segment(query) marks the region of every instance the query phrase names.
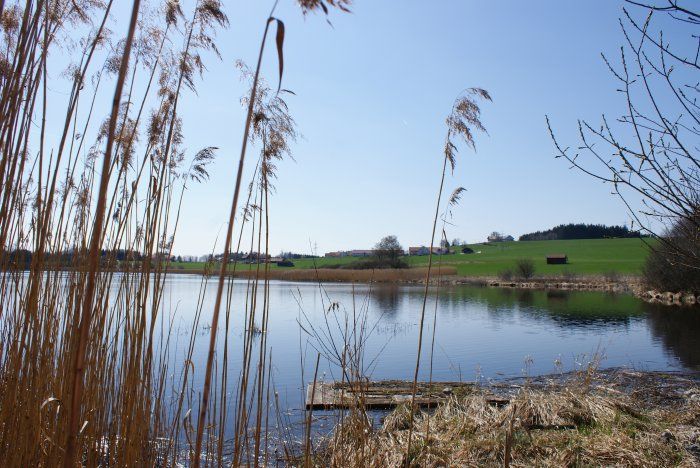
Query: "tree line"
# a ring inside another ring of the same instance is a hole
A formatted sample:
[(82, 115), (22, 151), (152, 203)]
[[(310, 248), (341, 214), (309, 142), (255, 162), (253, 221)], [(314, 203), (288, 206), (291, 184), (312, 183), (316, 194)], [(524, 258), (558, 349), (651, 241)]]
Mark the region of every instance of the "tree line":
[(570, 223), (559, 225), (547, 230), (524, 234), (519, 237), (519, 241), (554, 240), (587, 239), (620, 238), (635, 238), (640, 237), (639, 232), (630, 230), (625, 226), (614, 225), (610, 226), (599, 224)]
[[(57, 267), (68, 267), (83, 264), (88, 253), (86, 249), (69, 249), (64, 251), (54, 252), (44, 252), (42, 261), (48, 266)], [(0, 270), (17, 269), (22, 270), (30, 268), (35, 253), (27, 249), (20, 248), (18, 249), (0, 249)], [(101, 249), (99, 253), (99, 258), (102, 265), (116, 262), (142, 261), (148, 257), (137, 251), (126, 249)], [(175, 257), (171, 257), (167, 252), (159, 252), (153, 255), (153, 259), (158, 259), (165, 260), (170, 259), (174, 261)]]

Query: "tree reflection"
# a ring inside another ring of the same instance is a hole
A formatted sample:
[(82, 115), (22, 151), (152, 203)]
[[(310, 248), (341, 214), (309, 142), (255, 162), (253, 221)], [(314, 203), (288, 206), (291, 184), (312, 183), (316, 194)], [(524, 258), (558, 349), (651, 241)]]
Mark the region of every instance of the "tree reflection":
[(654, 337), (659, 340), (671, 354), (678, 358), (685, 367), (699, 369), (700, 365), (700, 311), (697, 306), (693, 307), (683, 307), (654, 304), (647, 304), (645, 308), (647, 310), (649, 327)]
[[(677, 358), (684, 367), (700, 369), (700, 311), (689, 307), (675, 307), (647, 304), (631, 295), (583, 291), (502, 289), (485, 287), (458, 286), (439, 288), (437, 316), (463, 318), (465, 322), (471, 320), (470, 314), (485, 314), (494, 323), (503, 323), (517, 314), (526, 322), (551, 324), (564, 330), (578, 329), (584, 332), (588, 330), (592, 333), (602, 329), (627, 328), (634, 323), (646, 323), (654, 339), (661, 344), (666, 351)], [(422, 300), (423, 288), (391, 285), (379, 285), (371, 287), (370, 298), (373, 308), (391, 322), (402, 318), (410, 324), (413, 319), (412, 311)], [(429, 310), (433, 311), (436, 291), (432, 289), (428, 300)]]
[(399, 307), (399, 303), (402, 295), (399, 286), (395, 285), (378, 285), (380, 286), (373, 287), (371, 291), (371, 298), (381, 314), (382, 313), (387, 317), (392, 317), (397, 314)]

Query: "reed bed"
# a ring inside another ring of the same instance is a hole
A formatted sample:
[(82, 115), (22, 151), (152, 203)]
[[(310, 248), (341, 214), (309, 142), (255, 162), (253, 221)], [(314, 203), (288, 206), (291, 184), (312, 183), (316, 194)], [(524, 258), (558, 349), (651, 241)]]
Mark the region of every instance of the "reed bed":
[[(269, 270), (267, 275), (269, 279), (292, 281), (329, 282), (390, 283), (417, 283), (425, 280), (427, 268), (365, 270), (320, 269)], [(432, 276), (432, 281), (436, 281), (440, 278), (452, 277), (456, 275), (456, 269), (452, 267), (444, 267)], [(238, 270), (234, 276), (245, 278), (255, 276), (255, 271), (249, 270)]]
[[(114, 21), (114, 0), (1, 1), (0, 86), (0, 443), (0, 466), (136, 466), (269, 464), (272, 422), (281, 420), (272, 387), (272, 359), (267, 343), (270, 269), (266, 264), (242, 272), (234, 262), (231, 273), (245, 275), (246, 281), (237, 287), (229, 280), (229, 254), (242, 248), (269, 254), (269, 205), (278, 162), (289, 155), (296, 131), (282, 87), (285, 23), (275, 16), (276, 0), (264, 24), (258, 59), (253, 69), (238, 63), (239, 73), (251, 88), (242, 101), (246, 119), (225, 238), (223, 260), (214, 286), (203, 275), (191, 330), (210, 322), (206, 363), (192, 362), (198, 336), (193, 330), (182, 349), (174, 350), (172, 313), (163, 296), (185, 192), (208, 179), (208, 167), (218, 152), (213, 144), (191, 153), (184, 142), (186, 119), (180, 110), (183, 99), (193, 96), (207, 59), (217, 59), (216, 31), (229, 23), (219, 0), (195, 0), (186, 6), (174, 0), (159, 2), (132, 0), (128, 25)], [(338, 349), (332, 355), (350, 382), (365, 375), (362, 359), (363, 332), (338, 331), (355, 346)], [(409, 282), (429, 273), (417, 272), (305, 272), (310, 280), (323, 281), (345, 274), (368, 281), (391, 281), (399, 274)], [(273, 34), (279, 68), (277, 90), (259, 76), (266, 46)], [(300, 0), (302, 12), (347, 10), (347, 0)], [(228, 355), (233, 345), (242, 349), (241, 373), (229, 376)], [(70, 92), (64, 101), (50, 94), (48, 81), (57, 75)], [(241, 314), (246, 325), (239, 340), (231, 341), (231, 313)], [(205, 295), (215, 287), (214, 310), (205, 310)], [(300, 448), (283, 440), (284, 451), (293, 458)], [(247, 158), (255, 168), (247, 184), (243, 183)], [(243, 310), (232, 311), (233, 295), (244, 298)], [(311, 443), (308, 437), (302, 449), (309, 461)], [(203, 383), (195, 383), (194, 374), (204, 375)]]
[[(216, 53), (215, 30), (228, 22), (217, 0), (194, 1), (185, 13), (178, 2), (156, 4), (134, 0), (125, 26), (114, 24), (112, 0), (105, 2), (78, 1), (1, 2), (2, 32), (0, 92), (0, 285), (2, 299), (0, 313), (0, 458), (2, 466), (148, 465), (172, 463), (179, 455), (175, 407), (193, 404), (186, 392), (170, 393), (167, 378), (176, 370), (170, 369), (170, 326), (163, 319), (162, 291), (167, 272), (160, 259), (170, 255), (179, 220), (179, 202), (189, 185), (207, 178), (207, 164), (213, 159), (214, 147), (191, 154), (185, 150), (178, 102), (195, 88), (196, 73), (203, 71), (203, 56)], [(48, 93), (48, 80), (60, 76), (52, 85), (68, 88), (67, 102)], [(117, 274), (114, 265), (132, 259)], [(97, 115), (96, 109), (106, 107), (107, 115)]]
[[(175, 350), (172, 314), (162, 295), (185, 192), (208, 180), (208, 167), (218, 152), (214, 145), (193, 152), (186, 147), (182, 101), (193, 97), (207, 60), (218, 59), (216, 31), (229, 25), (220, 0), (166, 1), (132, 0), (126, 22), (115, 19), (115, 0), (0, 0), (0, 466), (138, 466), (267, 464), (271, 358), (265, 341), (268, 311), (266, 265), (237, 289), (220, 274), (215, 311), (204, 310), (208, 281), (203, 276), (191, 330), (198, 330), (203, 319), (211, 322), (209, 355), (205, 366), (192, 360), (197, 334), (193, 331), (182, 349)], [(267, 253), (269, 195), (277, 161), (287, 156), (296, 131), (280, 89), (273, 90), (258, 76), (268, 30), (274, 32), (281, 78), (283, 67), (284, 23), (274, 15), (273, 1), (254, 74), (240, 66), (243, 78), (250, 82), (250, 93), (242, 99), (247, 119), (225, 249), (246, 245)], [(237, 311), (249, 325), (239, 342), (228, 343), (233, 294), (246, 298), (244, 310)], [(256, 152), (256, 169), (248, 184), (247, 199), (238, 204), (247, 145)], [(298, 3), (304, 13), (348, 8), (347, 0), (309, 0)], [(244, 355), (241, 375), (227, 376), (227, 356), (231, 346), (241, 346)], [(194, 384), (194, 373), (207, 375), (203, 386)], [(68, 90), (58, 98), (55, 88)], [(219, 340), (219, 321), (225, 337)]]

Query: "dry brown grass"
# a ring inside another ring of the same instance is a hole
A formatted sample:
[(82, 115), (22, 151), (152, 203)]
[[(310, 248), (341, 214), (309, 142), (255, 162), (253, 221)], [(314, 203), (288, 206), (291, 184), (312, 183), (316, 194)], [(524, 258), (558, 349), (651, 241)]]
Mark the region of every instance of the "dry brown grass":
[(626, 466), (631, 467), (700, 466), (700, 417), (700, 388), (697, 381), (685, 381), (679, 387), (667, 386), (665, 377), (648, 378), (642, 373), (639, 377), (623, 383), (612, 378), (590, 388), (579, 380), (572, 383), (541, 388), (524, 387), (511, 397), (510, 404), (502, 407), (493, 406), (486, 401), (492, 390), (487, 388), (460, 399), (454, 398), (431, 413), (422, 412), (411, 418), (408, 406), (402, 406), (386, 417), (382, 426), (376, 430), (354, 415), (327, 442), (317, 461), (318, 465), (351, 467), (381, 466), (394, 467), (406, 466), (405, 448), (412, 418), (413, 439), (409, 462), (410, 466), (503, 466), (507, 432), (512, 420), (513, 429), (510, 466)]

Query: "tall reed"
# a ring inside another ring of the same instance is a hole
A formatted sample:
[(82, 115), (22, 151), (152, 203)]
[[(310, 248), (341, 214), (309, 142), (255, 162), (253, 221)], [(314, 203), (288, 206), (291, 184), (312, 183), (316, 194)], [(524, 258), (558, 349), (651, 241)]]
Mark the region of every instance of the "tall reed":
[[(419, 326), (416, 361), (413, 380), (410, 410), (410, 425), (404, 458), (406, 465), (410, 464), (410, 455), (416, 392), (421, 358), (426, 309), (429, 292), (433, 260), (433, 250), (448, 164), (452, 173), (456, 165), (456, 154), (458, 149), (455, 143), (455, 138), (458, 144), (460, 139), (475, 150), (474, 131), (486, 132), (485, 128), (481, 122), (481, 111), (475, 99), (482, 99), (491, 101), (491, 97), (486, 90), (479, 88), (468, 88), (459, 95), (454, 102), (451, 111), (446, 120), (447, 131), (444, 148), (441, 175), (432, 227), (430, 249)], [(454, 192), (449, 204), (456, 202), (461, 191)]]
[[(285, 33), (284, 22), (273, 16), (279, 1), (275, 0), (265, 23), (254, 73), (242, 66), (244, 76), (252, 81), (250, 93), (243, 101), (247, 108), (241, 149), (236, 172), (236, 177), (220, 266), (211, 325), (202, 396), (199, 406), (196, 440), (193, 453), (193, 466), (200, 466), (204, 440), (204, 429), (207, 424), (212, 383), (215, 373), (214, 362), (218, 329), (226, 278), (229, 273), (229, 265), (245, 162), (249, 141), (258, 141), (262, 148), (256, 171), (259, 175), (258, 190), (251, 205), (250, 198), (254, 191), (253, 182), (249, 187), (248, 203), (244, 206), (240, 229), (239, 246), (243, 235), (243, 225), (246, 221), (251, 220), (251, 252), (257, 235), (257, 252), (269, 253), (269, 196), (272, 180), (275, 176), (275, 162), (290, 152), (288, 142), (296, 137), (294, 123), (289, 115), (287, 105), (280, 96), (284, 64), (283, 48)], [(253, 461), (256, 466), (260, 462), (264, 383), (270, 379), (265, 370), (268, 360), (266, 342), (269, 312), (268, 265), (261, 271), (259, 263), (253, 277), (249, 279), (246, 291), (245, 322), (247, 326), (244, 334), (242, 372), (237, 388), (238, 400), (233, 452), (234, 464)], [(276, 26), (276, 42), (279, 71), (279, 83), (275, 95), (271, 96), (270, 89), (261, 84), (260, 72), (268, 34), (273, 22)], [(261, 329), (262, 337), (258, 346), (257, 373), (252, 374), (253, 382), (252, 396), (248, 394), (253, 363), (252, 356), (259, 283), (263, 279)], [(347, 11), (348, 0), (303, 0), (299, 2), (304, 14), (319, 9), (328, 14), (328, 5)], [(250, 407), (256, 402), (253, 448), (250, 452), (245, 433), (249, 425)], [(224, 339), (224, 363), (227, 358), (228, 332)], [(221, 458), (223, 438), (220, 433), (217, 454)], [(220, 408), (220, 421), (224, 422), (226, 409), (225, 405)], [(229, 311), (226, 307), (226, 329), (229, 322)], [(224, 368), (223, 379), (227, 382), (227, 376)], [(226, 387), (222, 386), (222, 401)], [(247, 450), (247, 459), (243, 454)]]
[[(109, 182), (109, 173), (116, 133), (116, 128), (121, 100), (135, 34), (140, 5), (140, 0), (134, 0), (129, 27), (119, 68), (110, 117), (108, 123), (106, 148), (104, 152), (95, 214), (88, 253), (87, 278), (80, 312), (76, 309), (76, 318), (80, 313), (80, 321), (73, 323), (75, 340), (71, 369), (69, 377), (70, 386), (66, 398), (70, 398), (68, 431), (64, 464), (66, 468), (74, 465), (76, 456), (76, 440), (78, 436), (83, 388), (83, 373), (85, 369), (86, 351), (92, 317), (93, 301), (95, 294), (99, 254), (104, 226), (107, 193)], [(44, 74), (44, 84), (47, 78)]]
[[(83, 465), (152, 465), (163, 461), (175, 439), (159, 439), (175, 426), (165, 393), (171, 330), (167, 325), (157, 334), (167, 262), (179, 219), (172, 211), (178, 185), (183, 192), (187, 180), (204, 177), (212, 152), (197, 153), (188, 168), (182, 144), (182, 120), (176, 107), (185, 83), (194, 88), (194, 73), (202, 67), (202, 53), (212, 49), (214, 27), (225, 26), (226, 18), (215, 1), (201, 0), (195, 4), (191, 21), (185, 21), (178, 2), (169, 1), (160, 7), (134, 0), (125, 39), (113, 39), (110, 32), (113, 1), (39, 1), (2, 3), (2, 40), (0, 48), (0, 286), (0, 464), (4, 466)], [(47, 81), (60, 73), (61, 60), (49, 59), (53, 55), (71, 61), (63, 75), (70, 89), (66, 100), (49, 95)], [(114, 83), (109, 115), (101, 123), (96, 111)], [(55, 118), (62, 105), (65, 114)], [(178, 36), (185, 45), (177, 48)], [(157, 76), (157, 93), (152, 85)]]

